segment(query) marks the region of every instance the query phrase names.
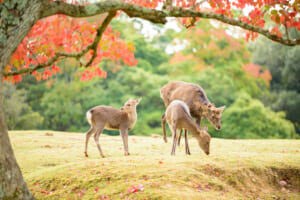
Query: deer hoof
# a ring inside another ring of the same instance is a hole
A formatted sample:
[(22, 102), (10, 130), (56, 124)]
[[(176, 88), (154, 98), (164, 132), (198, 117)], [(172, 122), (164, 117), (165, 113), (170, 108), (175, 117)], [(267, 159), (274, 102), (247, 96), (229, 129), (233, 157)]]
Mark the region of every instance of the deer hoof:
[(164, 138), (164, 142), (167, 143), (167, 138)]
[(127, 152), (123, 154), (126, 156), (129, 156), (130, 154), (131, 153)]
[(85, 153), (85, 157), (89, 157), (88, 156), (87, 152), (83, 152)]

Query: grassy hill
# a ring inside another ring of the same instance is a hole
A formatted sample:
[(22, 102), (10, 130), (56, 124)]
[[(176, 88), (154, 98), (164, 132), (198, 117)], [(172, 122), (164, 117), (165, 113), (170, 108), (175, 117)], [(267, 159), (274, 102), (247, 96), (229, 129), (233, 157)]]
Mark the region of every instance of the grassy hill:
[(85, 134), (47, 131), (11, 131), (10, 136), (18, 162), (31, 191), (37, 199), (148, 199), (265, 199), (300, 199), (300, 140), (227, 140), (213, 138), (211, 144), (211, 155), (207, 156), (201, 151), (193, 138), (189, 139), (192, 156), (186, 156), (183, 144), (176, 149), (176, 156), (170, 156), (171, 148), (171, 139), (166, 145), (160, 137), (145, 137), (129, 136), (129, 150), (131, 155), (127, 157), (123, 156), (123, 147), (120, 135), (113, 137), (104, 135), (100, 136), (100, 143), (106, 158), (101, 158), (92, 137), (89, 144), (89, 158), (83, 157)]

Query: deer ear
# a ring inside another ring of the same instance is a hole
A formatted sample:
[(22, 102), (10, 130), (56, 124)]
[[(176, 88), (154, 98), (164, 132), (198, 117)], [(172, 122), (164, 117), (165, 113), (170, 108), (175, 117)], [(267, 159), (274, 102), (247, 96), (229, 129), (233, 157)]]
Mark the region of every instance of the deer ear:
[(223, 106), (217, 109), (220, 110), (222, 112), (225, 108), (227, 106)]
[(134, 98), (132, 96), (129, 100), (130, 102), (130, 100), (134, 100)]
[(142, 99), (143, 98), (140, 98), (136, 100), (137, 105)]

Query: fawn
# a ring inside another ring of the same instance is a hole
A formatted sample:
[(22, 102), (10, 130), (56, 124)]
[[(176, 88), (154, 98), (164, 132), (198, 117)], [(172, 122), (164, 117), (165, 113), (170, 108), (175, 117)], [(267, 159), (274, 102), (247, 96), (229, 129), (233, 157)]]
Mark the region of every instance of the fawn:
[[(167, 108), (163, 118), (164, 124), (166, 120), (172, 132), (173, 140), (171, 155), (175, 155), (176, 145), (176, 143), (179, 138), (179, 134), (177, 133), (177, 129), (185, 129), (192, 133), (192, 134), (196, 139), (197, 140), (200, 147), (208, 156), (209, 154), (209, 149), (211, 137), (210, 136), (206, 131), (207, 131), (207, 127), (206, 127), (202, 129), (192, 120), (190, 112), (188, 106), (183, 101), (177, 100), (175, 100), (171, 102), (171, 103)], [(190, 153), (188, 143), (187, 132), (185, 132), (185, 146), (186, 154), (189, 155)], [(164, 138), (166, 142), (166, 137), (165, 128), (163, 125), (164, 131)]]
[(101, 156), (105, 157), (100, 146), (99, 141), (99, 137), (104, 129), (111, 130), (119, 130), (123, 141), (124, 149), (124, 153), (126, 156), (129, 155), (128, 148), (128, 130), (132, 129), (136, 123), (137, 117), (136, 107), (142, 99), (140, 98), (136, 100), (130, 98), (124, 105), (121, 109), (114, 108), (109, 106), (97, 106), (89, 110), (86, 114), (88, 122), (91, 126), (90, 130), (86, 133), (85, 152), (85, 156), (88, 157), (87, 151), (89, 138), (95, 131), (94, 138)]

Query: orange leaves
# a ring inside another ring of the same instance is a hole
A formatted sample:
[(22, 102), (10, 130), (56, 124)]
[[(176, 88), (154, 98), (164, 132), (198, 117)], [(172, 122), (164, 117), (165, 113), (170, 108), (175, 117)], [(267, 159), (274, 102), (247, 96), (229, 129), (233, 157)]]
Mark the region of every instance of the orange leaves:
[[(38, 21), (33, 27), (29, 34), (26, 36), (11, 58), (9, 67), (6, 67), (6, 72), (18, 71), (19, 70), (37, 65), (46, 63), (54, 56), (56, 52), (77, 53), (83, 50), (88, 45), (92, 43), (96, 34), (96, 29), (102, 22), (104, 16), (98, 16), (93, 20), (97, 22), (92, 23), (79, 19), (75, 19), (60, 15), (56, 15)], [(108, 27), (104, 33), (102, 39), (97, 50), (97, 56), (91, 65), (96, 66), (104, 57), (109, 58), (113, 61), (117, 60), (121, 60), (127, 65), (131, 66), (137, 64), (137, 60), (134, 57), (133, 52), (135, 48), (132, 43), (126, 44), (126, 42), (119, 38), (120, 34), (119, 32), (113, 31), (111, 27)], [(54, 74), (61, 71), (59, 67), (55, 64), (49, 69), (47, 69), (41, 72), (32, 73), (38, 81), (44, 79), (49, 79)], [(82, 80), (87, 80), (91, 77), (90, 73), (94, 72), (96, 77), (106, 77), (106, 73), (103, 73), (97, 70), (91, 70), (91, 71), (84, 73)], [(14, 82), (22, 80), (19, 78), (6, 78), (6, 80), (10, 80)], [(92, 53), (88, 53), (84, 58), (88, 61), (91, 57)]]
[(90, 68), (85, 70), (84, 72), (78, 74), (81, 76), (80, 80), (84, 82), (85, 81), (87, 81), (93, 79), (95, 77), (99, 77), (106, 78), (107, 74), (108, 73), (102, 70), (98, 67), (91, 66)]
[(265, 81), (267, 85), (269, 85), (271, 80), (272, 80), (272, 78), (271, 74), (268, 69), (263, 70), (263, 69), (260, 68), (260, 66), (255, 64), (250, 63), (248, 64), (244, 64), (243, 67), (246, 72), (247, 75), (253, 77), (257, 78), (261, 78)]

